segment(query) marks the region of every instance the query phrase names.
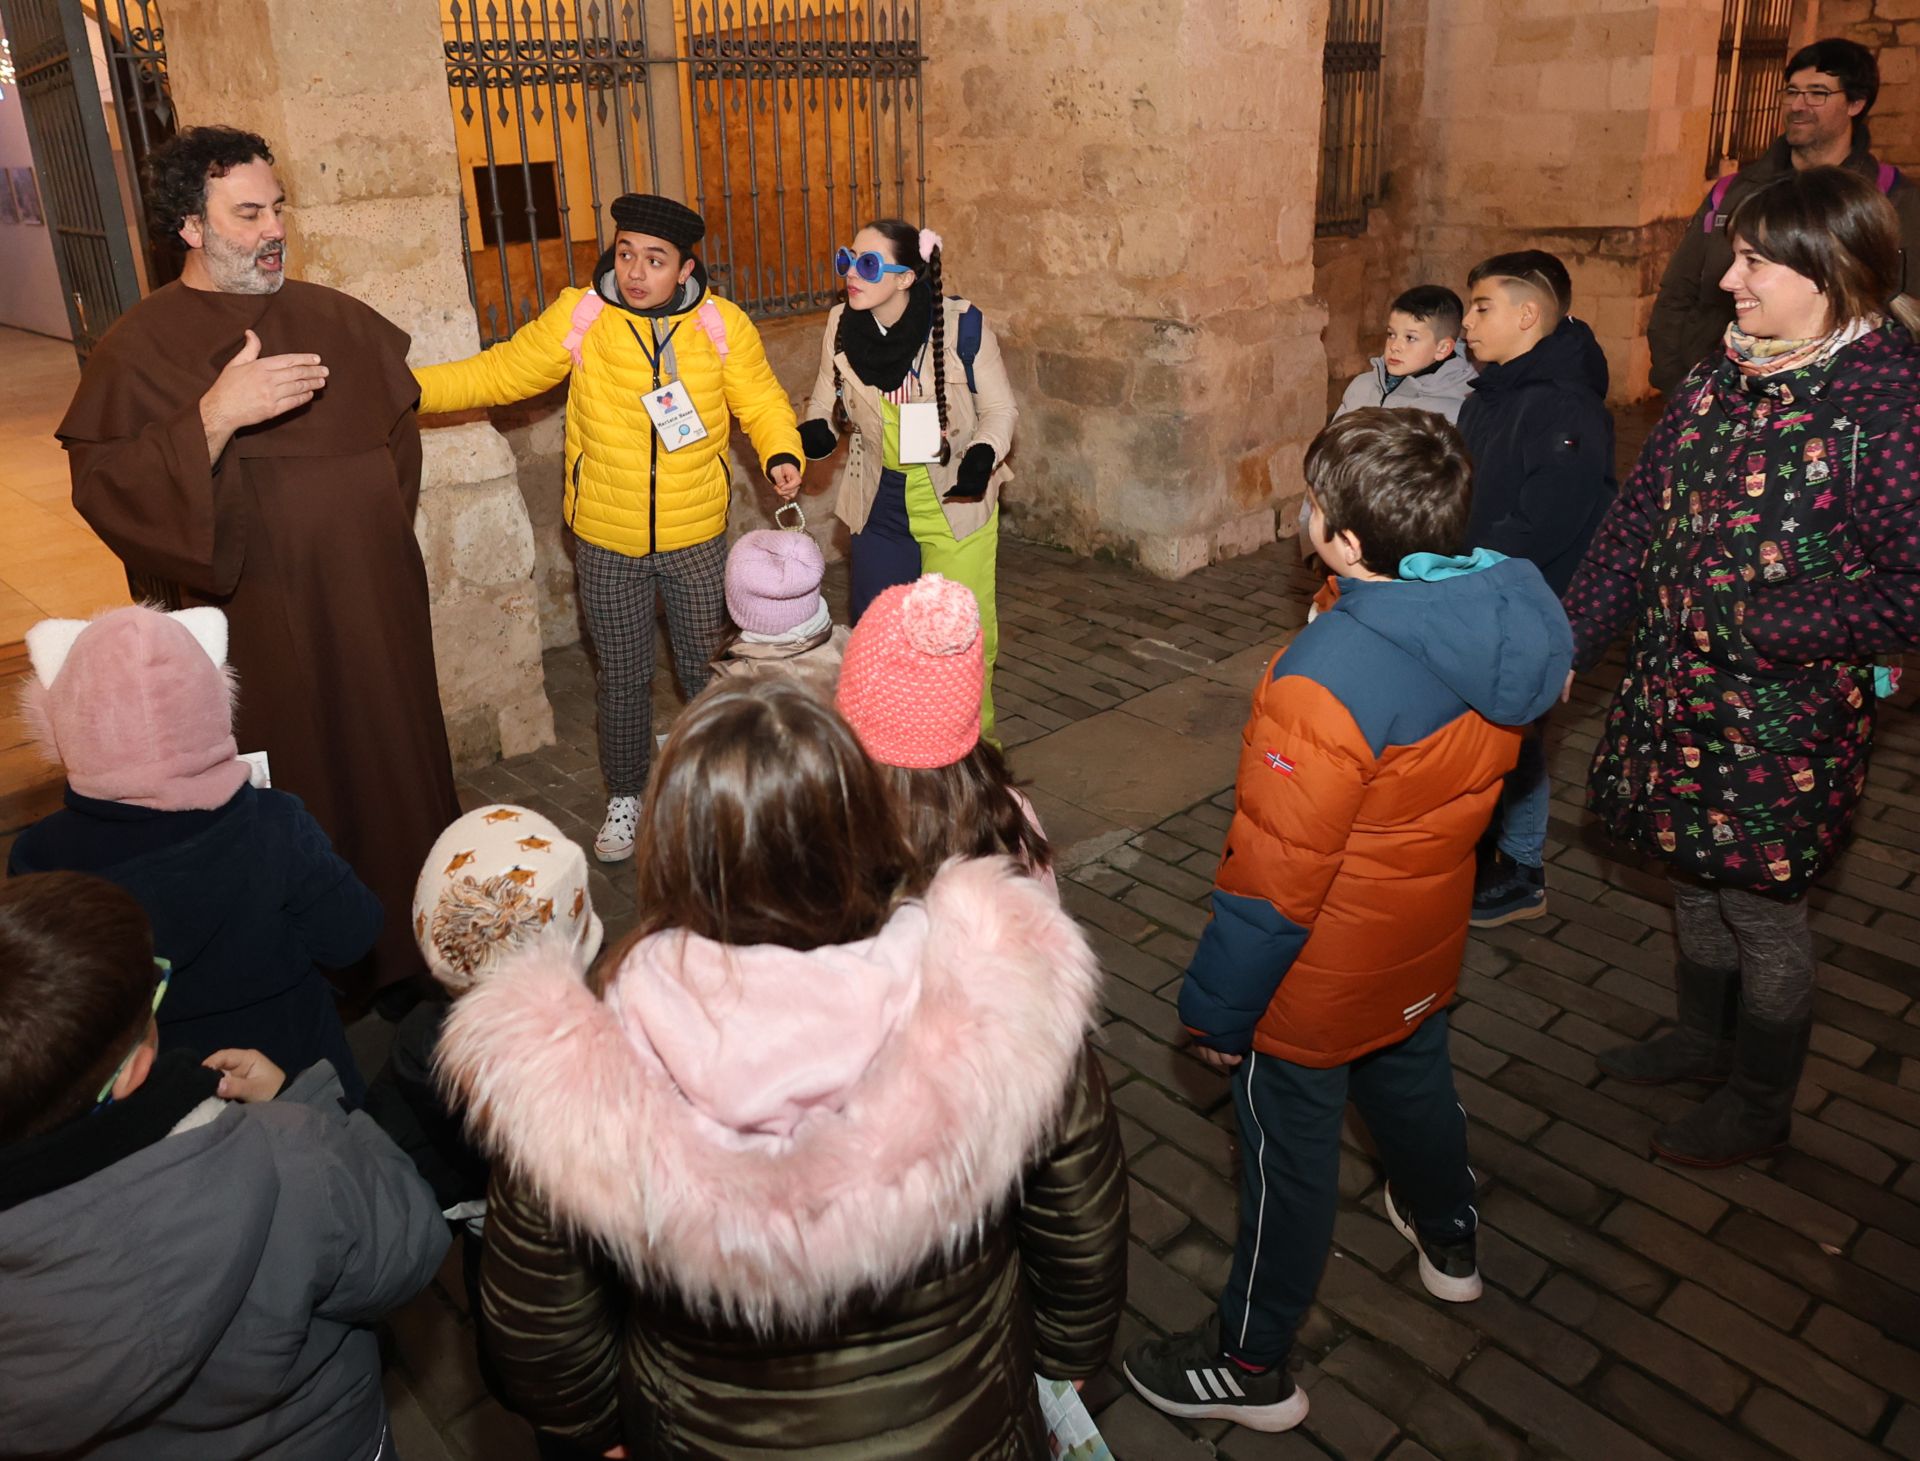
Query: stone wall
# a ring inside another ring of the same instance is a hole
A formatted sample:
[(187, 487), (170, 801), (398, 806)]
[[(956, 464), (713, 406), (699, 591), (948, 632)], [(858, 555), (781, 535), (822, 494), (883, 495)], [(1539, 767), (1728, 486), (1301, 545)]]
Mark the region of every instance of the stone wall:
[[(254, 0), (240, 7), (215, 0), (168, 0), (169, 76), (183, 124), (220, 122), (256, 130), (270, 139), (290, 202), (290, 263), (296, 276), (354, 294), (410, 332), (415, 364), (463, 356), (478, 347), (459, 250), (458, 181), (436, 10), (418, 0), (348, 0), (320, 8), (300, 0)], [(471, 766), (552, 743), (553, 723), (542, 676), (533, 541), (510, 450), (491, 426), (469, 423), (426, 432), (422, 493), (416, 528), (428, 569), (441, 696), (456, 765)]]
[(1323, 413), (1323, 313), (1313, 297), (1312, 231), (1325, 0), (1275, 0), (1003, 4), (996, 0), (950, 0), (926, 10), (929, 221), (945, 235), (953, 287), (981, 303), (1001, 338), (1022, 416), (1006, 510), (1023, 533), (1087, 552), (1107, 550), (1169, 577), (1272, 540), (1276, 507), (1299, 495), (1299, 460)]
[(1464, 295), (1467, 270), (1481, 257), (1519, 247), (1545, 247), (1564, 258), (1574, 282), (1575, 312), (1593, 327), (1608, 357), (1616, 402), (1647, 395), (1645, 325), (1664, 264), (1707, 184), (1702, 170), (1711, 110), (1720, 0), (1611, 0), (1577, 7), (1562, 0), (1390, 0), (1386, 36), (1386, 171), (1381, 204), (1363, 239), (1319, 241), (1317, 285), (1335, 319), (1328, 334), (1331, 374), (1343, 383), (1377, 350), (1387, 304), (1396, 292), (1416, 282), (1444, 282)]
[(1876, 154), (1881, 160), (1893, 162), (1911, 175), (1920, 178), (1920, 0), (1817, 0), (1815, 27), (1818, 34), (1846, 37), (1877, 51), (1882, 87), (1870, 118)]

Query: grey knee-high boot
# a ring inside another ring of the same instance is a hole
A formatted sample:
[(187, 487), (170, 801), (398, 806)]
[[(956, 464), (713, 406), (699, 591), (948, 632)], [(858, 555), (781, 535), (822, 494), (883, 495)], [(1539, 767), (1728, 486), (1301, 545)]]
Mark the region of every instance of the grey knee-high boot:
[(1702, 965), (1682, 956), (1677, 963), (1676, 1026), (1652, 1039), (1607, 1050), (1597, 1056), (1597, 1063), (1608, 1076), (1634, 1084), (1654, 1085), (1686, 1080), (1718, 1083), (1727, 1079), (1733, 1067), (1734, 1037), (1741, 979), (1738, 970), (1721, 970)]
[(1807, 1053), (1812, 1020), (1810, 1014), (1795, 1022), (1780, 1023), (1759, 1018), (1743, 1007), (1738, 1016), (1733, 1070), (1726, 1083), (1684, 1118), (1654, 1133), (1651, 1144), (1655, 1154), (1689, 1166), (1724, 1167), (1768, 1154), (1786, 1143), (1790, 1134), (1794, 1098)]

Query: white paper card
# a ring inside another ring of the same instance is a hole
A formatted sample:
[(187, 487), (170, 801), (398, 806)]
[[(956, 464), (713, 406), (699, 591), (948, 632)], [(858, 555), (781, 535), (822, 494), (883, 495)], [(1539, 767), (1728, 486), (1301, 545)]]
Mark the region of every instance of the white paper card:
[(706, 437), (707, 431), (684, 383), (675, 382), (642, 395), (642, 400), (665, 450), (672, 452)]
[(242, 753), (238, 758), (249, 765), (249, 779), (252, 786), (263, 789), (270, 788), (272, 784), (269, 763), (269, 753), (261, 751)]
[(942, 438), (937, 404), (932, 402), (909, 402), (900, 406), (899, 459), (903, 465), (933, 463), (939, 461)]

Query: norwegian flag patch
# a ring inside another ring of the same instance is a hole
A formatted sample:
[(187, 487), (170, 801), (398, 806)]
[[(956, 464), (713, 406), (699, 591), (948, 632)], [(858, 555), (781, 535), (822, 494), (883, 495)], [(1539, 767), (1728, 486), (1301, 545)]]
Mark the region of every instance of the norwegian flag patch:
[(1295, 774), (1295, 764), (1282, 756), (1277, 751), (1269, 750), (1264, 753), (1264, 759), (1271, 769), (1289, 778)]

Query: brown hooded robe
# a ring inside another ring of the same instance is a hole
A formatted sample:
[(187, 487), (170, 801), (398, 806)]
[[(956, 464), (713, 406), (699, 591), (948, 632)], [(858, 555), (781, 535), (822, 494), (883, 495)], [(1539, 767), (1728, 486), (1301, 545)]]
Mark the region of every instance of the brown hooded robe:
[[(350, 972), (345, 992), (358, 996), (419, 971), (409, 909), (421, 862), (440, 831), (459, 814), (438, 693), (425, 568), (412, 530), (422, 468), (414, 383), (405, 360), (409, 337), (370, 308), (331, 289), (290, 280), (273, 295), (227, 294), (168, 284), (125, 315), (96, 348), (57, 435), (69, 454), (75, 508), (123, 561), (139, 590), (225, 610), (239, 689), (236, 732), (242, 751), (267, 750), (273, 785), (300, 797), (387, 912), (373, 959)], [(306, 406), (235, 434), (217, 463), (210, 463), (198, 403), (250, 329), (262, 339), (262, 355), (315, 352), (332, 371), (327, 386)]]

